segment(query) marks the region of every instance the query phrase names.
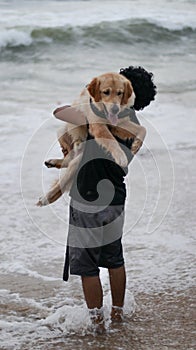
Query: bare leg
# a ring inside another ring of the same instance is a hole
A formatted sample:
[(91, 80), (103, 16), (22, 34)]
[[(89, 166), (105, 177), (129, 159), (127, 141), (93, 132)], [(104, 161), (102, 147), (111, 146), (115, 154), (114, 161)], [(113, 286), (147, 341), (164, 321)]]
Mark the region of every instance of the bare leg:
[(101, 283), (99, 276), (86, 277), (82, 276), (82, 282), (83, 290), (87, 306), (90, 309), (98, 308), (99, 309), (102, 307), (103, 303), (103, 293)]
[(126, 281), (126, 276), (125, 269), (124, 265), (120, 267), (113, 269), (109, 269), (110, 284), (111, 288), (112, 300), (112, 306), (111, 317), (112, 321), (122, 321), (123, 313), (123, 309), (125, 293)]
[(101, 282), (99, 276), (86, 277), (82, 276), (82, 282), (83, 290), (87, 306), (89, 308), (90, 316), (96, 332), (101, 334), (105, 331), (103, 313), (102, 309), (103, 303), (103, 292)]

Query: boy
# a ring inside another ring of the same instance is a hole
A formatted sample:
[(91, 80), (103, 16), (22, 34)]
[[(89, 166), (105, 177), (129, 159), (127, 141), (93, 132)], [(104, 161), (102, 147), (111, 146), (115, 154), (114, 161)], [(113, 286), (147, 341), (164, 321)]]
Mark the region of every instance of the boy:
[[(126, 274), (124, 264), (123, 252), (121, 240), (123, 231), (124, 215), (124, 208), (126, 196), (126, 190), (124, 182), (124, 178), (128, 172), (128, 168), (122, 168), (114, 162), (112, 158), (96, 143), (92, 136), (88, 133), (87, 141), (85, 147), (83, 158), (76, 174), (73, 185), (70, 192), (71, 201), (70, 206), (70, 222), (63, 280), (68, 280), (68, 269), (70, 266), (70, 273), (81, 276), (84, 295), (91, 317), (93, 323), (97, 332), (102, 333), (104, 329), (103, 304), (103, 294), (101, 282), (99, 276), (99, 267), (104, 267), (108, 269), (109, 273), (112, 300), (111, 321), (122, 321), (126, 281)], [(120, 70), (120, 73), (130, 80), (136, 96), (131, 121), (140, 124), (135, 114), (134, 110), (141, 110), (153, 100), (156, 94), (156, 87), (153, 82), (153, 75), (141, 67), (135, 67), (131, 66)], [(87, 123), (85, 117), (81, 112), (77, 112), (74, 108), (65, 106), (66, 107), (57, 108), (54, 112), (55, 118), (78, 125)], [(123, 140), (116, 138), (125, 153), (130, 164), (134, 154), (130, 151), (133, 140)]]

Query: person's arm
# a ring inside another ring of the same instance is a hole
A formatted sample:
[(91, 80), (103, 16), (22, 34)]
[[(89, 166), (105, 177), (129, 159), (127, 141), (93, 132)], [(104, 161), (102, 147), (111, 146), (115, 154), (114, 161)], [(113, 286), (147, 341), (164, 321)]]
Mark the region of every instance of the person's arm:
[(130, 121), (136, 124), (140, 125), (140, 123), (137, 117), (134, 109), (132, 107), (131, 110)]
[(140, 123), (137, 117), (134, 108), (133, 111), (134, 112), (131, 116), (130, 119), (132, 126), (133, 133), (135, 136), (134, 140), (133, 141), (131, 148), (131, 150), (134, 156), (137, 153), (142, 146), (144, 139), (146, 135), (146, 128), (140, 125)]
[(145, 137), (146, 135), (146, 129), (142, 126), (141, 126), (139, 121), (133, 108), (131, 108), (130, 120), (129, 125), (125, 125), (124, 127), (128, 129), (135, 137), (127, 140), (127, 147), (131, 147), (130, 148), (133, 154), (135, 154), (138, 152), (142, 145)]
[(65, 122), (71, 123), (77, 125), (82, 125), (86, 124), (86, 120), (85, 115), (81, 112), (75, 109), (75, 108), (68, 105), (65, 106), (56, 108), (53, 113), (56, 118)]

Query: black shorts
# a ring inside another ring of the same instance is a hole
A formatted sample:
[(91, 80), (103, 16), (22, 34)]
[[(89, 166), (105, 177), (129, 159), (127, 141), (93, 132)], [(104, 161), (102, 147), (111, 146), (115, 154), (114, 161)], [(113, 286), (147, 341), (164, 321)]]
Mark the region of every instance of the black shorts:
[(124, 217), (124, 205), (114, 205), (103, 208), (96, 206), (79, 205), (72, 201), (70, 208), (70, 216), (68, 238), (63, 278), (66, 282), (68, 279), (68, 271), (70, 266), (70, 274), (84, 276), (95, 276), (99, 275), (99, 267), (110, 268), (117, 268), (124, 265), (123, 253), (121, 240), (123, 231)]

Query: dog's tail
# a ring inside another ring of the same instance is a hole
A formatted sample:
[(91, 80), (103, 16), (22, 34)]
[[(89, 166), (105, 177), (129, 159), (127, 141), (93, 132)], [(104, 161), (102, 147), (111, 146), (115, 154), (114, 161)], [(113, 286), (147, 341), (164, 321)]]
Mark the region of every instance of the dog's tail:
[(64, 192), (68, 192), (71, 188), (73, 181), (75, 173), (82, 158), (83, 153), (80, 153), (70, 162), (69, 167), (64, 175), (57, 181), (55, 183), (51, 189), (45, 196), (41, 197), (40, 198), (36, 205), (42, 207), (40, 206), (45, 206), (54, 202), (61, 197), (61, 196)]

